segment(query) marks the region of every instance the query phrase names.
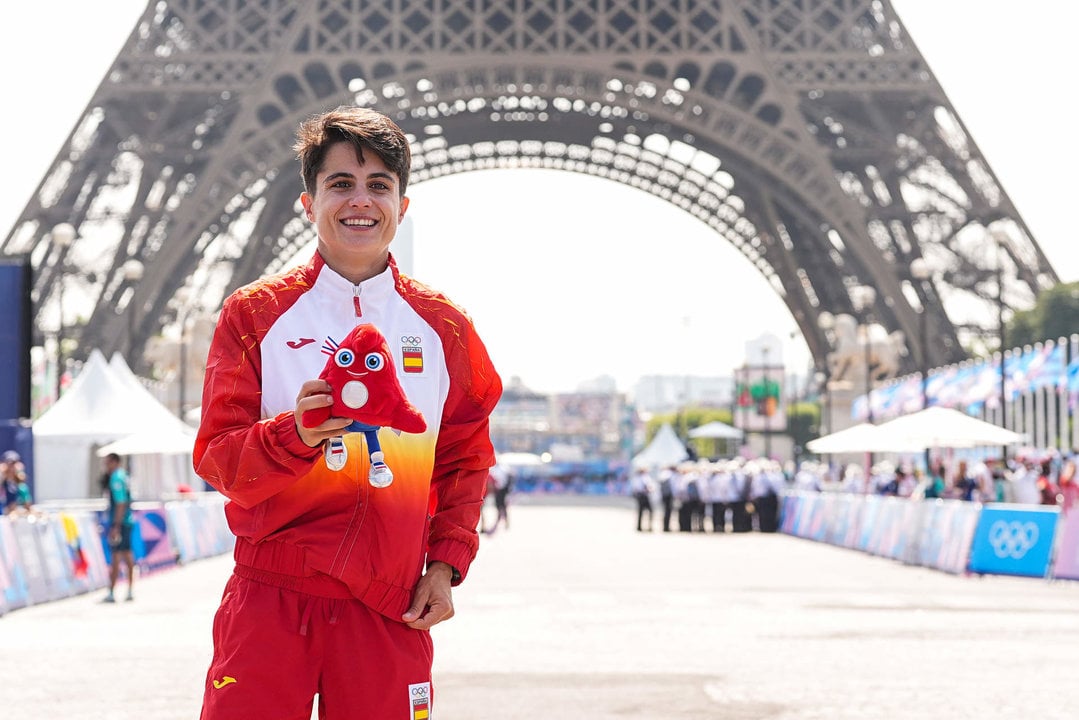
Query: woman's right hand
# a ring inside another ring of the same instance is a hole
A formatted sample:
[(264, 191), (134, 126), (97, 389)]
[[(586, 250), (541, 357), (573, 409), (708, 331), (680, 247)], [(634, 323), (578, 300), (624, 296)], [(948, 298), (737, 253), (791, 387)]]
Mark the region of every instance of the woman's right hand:
[(302, 441), (310, 447), (316, 447), (329, 438), (341, 435), (343, 430), (352, 422), (349, 418), (331, 417), (317, 426), (310, 428), (304, 427), (302, 420), (303, 413), (309, 411), (333, 405), (332, 389), (325, 380), (318, 379), (305, 382), (302, 386), (298, 395), (294, 415), (297, 432)]

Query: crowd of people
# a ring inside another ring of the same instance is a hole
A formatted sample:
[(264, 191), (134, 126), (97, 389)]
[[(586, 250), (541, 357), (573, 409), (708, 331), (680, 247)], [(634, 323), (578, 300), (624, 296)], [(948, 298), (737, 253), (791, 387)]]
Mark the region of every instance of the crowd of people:
[(1079, 479), (1076, 475), (1077, 456), (1053, 453), (1021, 454), (1002, 464), (999, 459), (979, 460), (958, 459), (948, 462), (934, 458), (927, 473), (906, 463), (878, 462), (871, 467), (867, 480), (862, 464), (829, 465), (811, 460), (785, 467), (771, 460), (697, 460), (661, 468), (635, 467), (629, 476), (628, 491), (637, 502), (637, 531), (725, 532), (774, 531), (778, 530), (780, 496), (785, 489), (813, 492), (840, 492), (900, 497), (916, 500), (941, 498), (976, 502), (1059, 506), (1064, 513), (1079, 506)]
[(0, 481), (3, 491), (0, 495), (0, 514), (25, 513), (31, 511), (32, 501), (32, 495), (27, 480), (25, 466), (18, 452), (13, 450), (7, 450), (0, 457)]
[(646, 532), (658, 529), (664, 532), (749, 532), (755, 529), (765, 533), (778, 530), (780, 494), (787, 485), (786, 475), (779, 463), (766, 460), (746, 461), (736, 458), (723, 461), (688, 461), (654, 470), (644, 467), (635, 468), (629, 478), (629, 490), (637, 502), (637, 531)]
[(902, 463), (898, 465), (885, 461), (874, 464), (870, 470), (868, 482), (861, 464), (849, 464), (833, 470), (820, 463), (803, 462), (793, 476), (791, 485), (794, 489), (814, 491), (836, 491), (924, 499), (942, 498), (968, 501), (1058, 506), (1065, 512), (1079, 504), (1079, 481), (1076, 477), (1076, 456), (1051, 453), (1021, 454), (1002, 463), (999, 458), (983, 460), (957, 459), (949, 463), (937, 458), (931, 462), (929, 473)]

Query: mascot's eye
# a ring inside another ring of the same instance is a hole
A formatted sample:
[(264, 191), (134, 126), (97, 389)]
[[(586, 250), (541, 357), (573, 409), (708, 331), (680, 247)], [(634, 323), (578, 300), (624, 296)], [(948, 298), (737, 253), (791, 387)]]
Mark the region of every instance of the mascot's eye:
[(370, 371), (377, 371), (383, 369), (385, 362), (383, 356), (378, 353), (369, 353), (365, 358), (365, 366)]
[(336, 363), (339, 367), (346, 368), (350, 366), (355, 361), (355, 355), (350, 349), (342, 348), (337, 351), (334, 357)]

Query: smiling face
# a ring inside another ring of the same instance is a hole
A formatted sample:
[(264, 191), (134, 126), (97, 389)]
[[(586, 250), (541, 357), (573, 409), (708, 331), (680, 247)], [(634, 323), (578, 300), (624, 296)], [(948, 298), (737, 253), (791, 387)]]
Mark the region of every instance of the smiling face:
[(408, 206), (408, 198), (400, 195), (399, 178), (389, 169), (378, 154), (368, 149), (363, 153), (364, 163), (360, 161), (351, 143), (341, 141), (329, 147), (311, 192), (304, 192), (300, 198), (308, 219), (315, 223), (318, 235), (318, 249), (327, 265), (355, 284), (381, 273), (387, 267), (389, 247)]

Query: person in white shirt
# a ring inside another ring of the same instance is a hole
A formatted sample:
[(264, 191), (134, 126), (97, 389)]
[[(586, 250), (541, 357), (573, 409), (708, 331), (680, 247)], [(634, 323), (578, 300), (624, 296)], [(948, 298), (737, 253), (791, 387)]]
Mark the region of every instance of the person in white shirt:
[(676, 477), (676, 473), (673, 467), (666, 467), (659, 474), (659, 484), (661, 500), (663, 507), (663, 515), (662, 528), (663, 532), (670, 532), (671, 528), (670, 525), (674, 502), (674, 486)]
[(731, 502), (731, 490), (733, 479), (728, 464), (719, 464), (707, 481), (708, 493), (708, 500), (710, 504), (713, 532), (722, 533), (726, 531), (726, 514)]
[[(637, 503), (637, 523), (636, 528), (637, 532), (645, 531), (652, 532), (653, 508), (651, 500), (651, 495), (653, 482), (650, 472), (644, 467), (637, 467), (631, 475), (629, 483), (630, 494), (634, 497)], [(647, 528), (643, 528), (643, 518), (646, 513), (648, 517)]]
[(1036, 462), (1031, 459), (1025, 459), (1021, 467), (1013, 475), (1013, 495), (1015, 503), (1036, 505), (1041, 503), (1041, 494), (1038, 487), (1039, 470)]

